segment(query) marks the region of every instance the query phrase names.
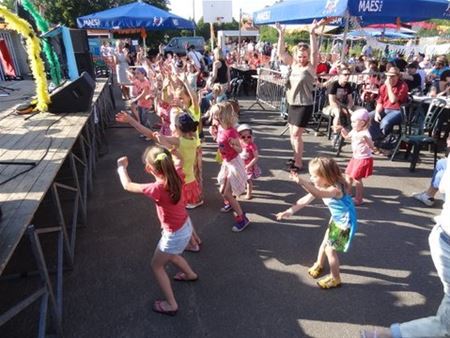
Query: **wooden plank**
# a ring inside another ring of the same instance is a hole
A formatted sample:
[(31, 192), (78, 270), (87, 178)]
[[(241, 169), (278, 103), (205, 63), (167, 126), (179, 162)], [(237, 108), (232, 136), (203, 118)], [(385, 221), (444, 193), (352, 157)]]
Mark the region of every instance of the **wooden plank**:
[[(0, 223), (0, 276), (6, 265), (43, 199), (54, 180), (62, 165), (78, 138), (88, 120), (90, 113), (67, 114), (51, 128), (55, 127), (52, 134), (53, 142), (47, 155), (40, 164), (27, 173), (2, 186), (0, 192), (0, 203), (5, 215)], [(42, 149), (49, 139), (33, 135), (24, 135), (22, 142), (9, 143), (14, 148), (0, 153), (0, 160), (5, 158), (12, 159), (40, 159), (46, 150)], [(34, 125), (36, 134), (45, 134), (48, 125), (61, 117), (52, 115), (45, 123), (40, 118), (29, 125)], [(97, 82), (93, 103), (98, 100), (100, 94), (109, 95), (105, 90), (107, 86), (106, 79)], [(8, 171), (2, 170), (1, 174), (18, 172), (19, 169), (9, 169)]]

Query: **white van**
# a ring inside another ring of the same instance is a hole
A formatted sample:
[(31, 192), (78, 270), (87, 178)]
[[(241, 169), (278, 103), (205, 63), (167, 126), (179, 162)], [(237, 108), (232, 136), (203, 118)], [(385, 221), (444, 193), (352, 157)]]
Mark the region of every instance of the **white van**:
[(203, 54), (205, 47), (205, 41), (203, 37), (199, 36), (191, 36), (187, 37), (176, 37), (172, 38), (168, 44), (164, 48), (164, 55), (169, 53), (181, 55), (186, 55), (187, 49), (191, 45), (195, 46), (195, 50)]

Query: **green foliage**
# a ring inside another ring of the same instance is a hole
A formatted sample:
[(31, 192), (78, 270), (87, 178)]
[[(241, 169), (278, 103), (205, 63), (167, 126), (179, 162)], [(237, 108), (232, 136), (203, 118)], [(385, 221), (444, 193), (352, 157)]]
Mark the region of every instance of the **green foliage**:
[(260, 39), (263, 41), (271, 42), (272, 43), (276, 43), (278, 40), (278, 33), (276, 29), (272, 27), (268, 26), (261, 26), (259, 31), (260, 33)]
[[(76, 27), (76, 18), (81, 16), (88, 15), (92, 13), (134, 2), (134, 0), (97, 0), (93, 1), (79, 0), (36, 0), (36, 6), (42, 5), (45, 9), (45, 16), (48, 21), (57, 24), (61, 24), (70, 27)], [(166, 0), (144, 0), (144, 2), (163, 9), (166, 10), (168, 9)]]
[(288, 45), (292, 45), (292, 46), (297, 44), (300, 42), (305, 42), (309, 43), (310, 39), (309, 36), (309, 32), (303, 31), (299, 32), (294, 32), (286, 34), (285, 39), (285, 40)]
[[(203, 17), (201, 17), (197, 23), (196, 34), (198, 36), (203, 36), (205, 40), (206, 41), (210, 39), (210, 25), (209, 23), (205, 23)], [(216, 35), (218, 30), (239, 30), (239, 24), (233, 17), (233, 21), (231, 23), (215, 24), (214, 25), (214, 29)]]
[(4, 6), (9, 9), (9, 10), (14, 12), (15, 10), (15, 0), (0, 0), (0, 5)]

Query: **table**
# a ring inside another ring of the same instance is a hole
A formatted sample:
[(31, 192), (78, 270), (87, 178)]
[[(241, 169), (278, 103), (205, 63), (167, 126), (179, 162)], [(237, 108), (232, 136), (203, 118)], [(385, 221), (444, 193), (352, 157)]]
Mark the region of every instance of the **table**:
[[(88, 191), (92, 189), (92, 176), (98, 154), (98, 149), (104, 129), (112, 117), (107, 115), (114, 112), (114, 106), (111, 96), (110, 79), (99, 79), (96, 84), (91, 111), (84, 113), (58, 114), (42, 113), (26, 118), (9, 111), (0, 113), (0, 204), (3, 214), (0, 224), (0, 275), (1, 275), (23, 236), (26, 232), (31, 242), (32, 252), (37, 264), (41, 281), (39, 288), (31, 295), (0, 316), (0, 326), (12, 318), (34, 302), (40, 300), (41, 306), (38, 337), (46, 336), (47, 307), (51, 310), (54, 327), (58, 336), (62, 336), (62, 281), (64, 258), (68, 261), (69, 268), (73, 265), (77, 224), (80, 216), (82, 223), (86, 224), (87, 200)], [(48, 233), (58, 233), (57, 254), (56, 291), (52, 285), (39, 237)], [(37, 228), (32, 224), (34, 216), (45, 196), (49, 191), (52, 195), (54, 202), (53, 208), (59, 220), (59, 226)], [(73, 210), (70, 227), (66, 223), (59, 194), (61, 190), (70, 191), (73, 195)], [(64, 163), (68, 163), (71, 169), (71, 183), (60, 183), (55, 180), (60, 169)]]

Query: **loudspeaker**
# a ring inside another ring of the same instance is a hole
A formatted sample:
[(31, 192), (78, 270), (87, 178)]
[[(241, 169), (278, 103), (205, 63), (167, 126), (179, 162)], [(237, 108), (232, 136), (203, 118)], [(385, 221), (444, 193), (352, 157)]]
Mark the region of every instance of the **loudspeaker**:
[(95, 82), (87, 72), (83, 72), (80, 77), (73, 81), (58, 88), (50, 94), (51, 102), (48, 107), (48, 111), (55, 114), (62, 113), (68, 113), (85, 112), (89, 110), (91, 106), (95, 87)]
[(70, 34), (75, 58), (79, 74), (85, 71), (95, 80), (95, 70), (93, 62), (92, 56), (89, 49), (89, 44), (86, 30), (76, 29), (70, 29)]

